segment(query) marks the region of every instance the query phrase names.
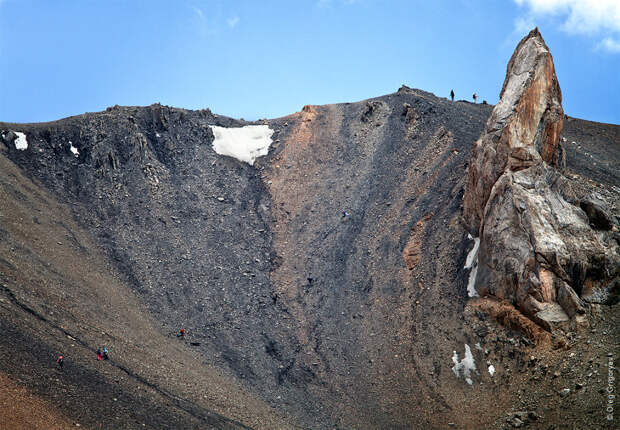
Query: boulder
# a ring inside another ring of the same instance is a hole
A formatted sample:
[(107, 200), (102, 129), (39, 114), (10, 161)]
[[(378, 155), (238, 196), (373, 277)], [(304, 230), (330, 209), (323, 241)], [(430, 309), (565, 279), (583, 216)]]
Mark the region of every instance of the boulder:
[(591, 225), (596, 229), (605, 230), (611, 230), (613, 226), (613, 221), (608, 206), (599, 196), (591, 195), (581, 201), (580, 206), (583, 209), (587, 216)]

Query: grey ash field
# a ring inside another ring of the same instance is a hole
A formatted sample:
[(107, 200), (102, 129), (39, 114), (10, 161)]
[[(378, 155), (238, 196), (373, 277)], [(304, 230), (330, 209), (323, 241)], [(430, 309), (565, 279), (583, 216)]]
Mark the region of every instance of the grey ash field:
[[(213, 152), (211, 125), (238, 127), (249, 123), (215, 115), (208, 110), (192, 111), (164, 106), (118, 107), (42, 124), (0, 124), (0, 130), (25, 132), (29, 147), (23, 152), (0, 142), (0, 370), (3, 376), (41, 401), (63, 428), (79, 425), (84, 428), (344, 429), (509, 428), (519, 422), (532, 428), (614, 428), (605, 418), (608, 354), (618, 357), (619, 317), (617, 304), (591, 305), (588, 326), (563, 330), (559, 340), (540, 346), (468, 305), (466, 257), (473, 245), (462, 222), (462, 204), (471, 150), (494, 106), (442, 99), (423, 91), (403, 87), (396, 93), (356, 103), (306, 107), (295, 115), (251, 124), (268, 124), (274, 131), (271, 151), (252, 166)], [(567, 118), (564, 128), (566, 159), (565, 175), (616, 196), (620, 195), (620, 127)], [(46, 419), (26, 402), (20, 413), (0, 413), (0, 428), (46, 428)], [(462, 359), (465, 343), (470, 346), (477, 366), (471, 386), (452, 372), (454, 350)], [(110, 361), (95, 361), (95, 350), (104, 343), (110, 351)], [(1, 410), (16, 400), (7, 390), (0, 390)], [(56, 369), (56, 356), (65, 355), (64, 370)], [(188, 330), (184, 340), (175, 336), (181, 326)], [(494, 364), (495, 375), (487, 373), (487, 362)]]

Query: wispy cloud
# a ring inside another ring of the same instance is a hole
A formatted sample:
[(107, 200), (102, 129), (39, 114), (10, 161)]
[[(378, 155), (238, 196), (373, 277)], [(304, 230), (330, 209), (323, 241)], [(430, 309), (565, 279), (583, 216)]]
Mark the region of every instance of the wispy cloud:
[(600, 49), (616, 53), (620, 53), (620, 40), (616, 40), (609, 37), (602, 40), (597, 47)]
[[(193, 9), (196, 14), (199, 18), (203, 20), (205, 19), (203, 11), (199, 8), (197, 7), (193, 7)], [(0, 0), (1, 1), (3, 0)]]
[(533, 29), (536, 25), (532, 18), (530, 17), (518, 17), (515, 21), (515, 31), (520, 35), (521, 35), (528, 32)]
[(229, 18), (227, 21), (228, 26), (231, 28), (232, 28), (236, 27), (240, 20), (238, 16), (236, 16)]
[(360, 2), (360, 0), (317, 0), (316, 5), (321, 8), (327, 8), (339, 3), (345, 5), (352, 5)]
[(567, 33), (575, 35), (584, 35), (601, 40), (597, 46), (610, 52), (620, 52), (617, 48), (620, 43), (620, 0), (513, 0), (524, 9), (525, 16), (519, 16), (515, 22), (517, 30), (522, 29), (526, 23), (531, 24), (538, 20), (546, 20), (551, 19), (559, 24), (560, 28)]

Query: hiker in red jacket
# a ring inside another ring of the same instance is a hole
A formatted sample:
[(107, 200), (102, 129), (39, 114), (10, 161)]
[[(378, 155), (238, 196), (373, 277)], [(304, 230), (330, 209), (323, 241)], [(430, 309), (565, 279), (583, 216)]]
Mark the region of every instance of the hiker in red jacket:
[(97, 352), (97, 361), (100, 361), (102, 358), (102, 353), (100, 349), (98, 349)]
[(64, 356), (60, 355), (57, 360), (57, 363), (62, 370), (63, 367), (63, 357)]

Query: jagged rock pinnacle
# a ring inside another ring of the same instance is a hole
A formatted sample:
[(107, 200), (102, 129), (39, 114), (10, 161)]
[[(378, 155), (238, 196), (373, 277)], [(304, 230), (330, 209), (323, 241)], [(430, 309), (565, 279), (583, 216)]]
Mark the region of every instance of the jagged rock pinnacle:
[(538, 30), (534, 28), (518, 45), (509, 62), (501, 96), (471, 154), (468, 181), (464, 199), (463, 216), (469, 231), (480, 236), (478, 275), (474, 287), (479, 294), (507, 300), (549, 332), (556, 326), (582, 318), (587, 306), (583, 299), (592, 301), (595, 296), (606, 296), (606, 290), (618, 280), (620, 250), (611, 233), (599, 231), (617, 228), (607, 223), (594, 223), (582, 209), (586, 197), (567, 199), (565, 195), (573, 193), (569, 181), (556, 170), (560, 148), (559, 142), (564, 116), (561, 104), (561, 92), (555, 73), (551, 54)]
[(553, 165), (557, 164), (559, 139), (563, 124), (563, 115), (561, 90), (556, 77), (552, 56), (537, 28), (529, 33), (518, 45), (508, 63), (506, 77), (500, 95), (501, 99), (494, 109), (486, 125), (485, 132), (475, 145), (470, 161), (468, 182), (464, 205), (464, 217), (472, 233), (477, 233), (485, 206), (493, 186), (501, 175), (507, 170), (517, 171), (545, 161)]

